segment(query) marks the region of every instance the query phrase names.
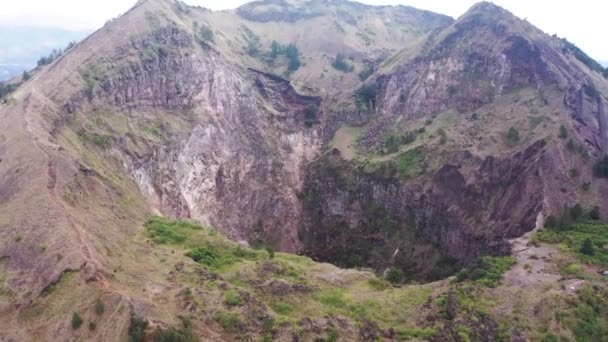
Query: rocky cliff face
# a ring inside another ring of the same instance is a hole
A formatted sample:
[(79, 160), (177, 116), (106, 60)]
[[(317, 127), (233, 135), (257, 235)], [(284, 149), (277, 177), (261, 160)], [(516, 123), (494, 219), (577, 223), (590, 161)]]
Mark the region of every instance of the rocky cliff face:
[(393, 266), (401, 268), (411, 277), (438, 279), (453, 271), (459, 263), (465, 263), (483, 254), (509, 254), (510, 248), (507, 239), (519, 236), (535, 225), (536, 217), (543, 209), (544, 192), (542, 174), (551, 173), (550, 166), (542, 163), (545, 142), (538, 142), (522, 152), (506, 158), (479, 158), (466, 151), (455, 156), (432, 175), (428, 182), (401, 182), (394, 165), (389, 164), (373, 172), (368, 172), (354, 163), (343, 160), (337, 149), (312, 164), (306, 183), (303, 202), (306, 221), (301, 237), (307, 253), (324, 260), (331, 260), (345, 266), (371, 265), (379, 270)]
[[(377, 87), (377, 93), (366, 114), (367, 127), (358, 143), (360, 148), (374, 153), (416, 131), (425, 132), (427, 127), (418, 128), (422, 117), (428, 124), (442, 113), (453, 111), (457, 121), (486, 121), (472, 126), (452, 129), (449, 134), (458, 134), (445, 147), (447, 126), (438, 131), (445, 141), (439, 144), (427, 139), (420, 146), (411, 149), (421, 160), (410, 160), (407, 153), (379, 158), (370, 172), (365, 160), (345, 161), (336, 150), (311, 164), (304, 190), (305, 224), (301, 235), (306, 252), (323, 260), (332, 260), (346, 266), (371, 265), (380, 270), (393, 265), (409, 274), (432, 278), (445, 275), (455, 264), (468, 262), (481, 255), (510, 253), (508, 240), (534, 228), (537, 216), (561, 211), (564, 204), (580, 200), (580, 181), (567, 176), (580, 170), (575, 166), (580, 157), (572, 156), (575, 145), (594, 154), (602, 152), (603, 99), (596, 102), (593, 80), (566, 54), (561, 54), (560, 45), (531, 26), (492, 4), (482, 3), (473, 8), (450, 27), (429, 37), (423, 53), (369, 82), (367, 87)], [(526, 143), (520, 144), (517, 123), (523, 109), (535, 115), (554, 109), (553, 115), (563, 115), (573, 122), (576, 131), (570, 139), (570, 152), (563, 149), (565, 142), (551, 138), (558, 130), (556, 125), (553, 132), (526, 132)], [(534, 89), (526, 109), (510, 103), (511, 109), (500, 108), (504, 98), (523, 89)], [(398, 170), (409, 163), (419, 163), (422, 171), (417, 180), (404, 180)], [(504, 132), (487, 140), (478, 136), (479, 131), (492, 132), (508, 116), (512, 121), (503, 126)], [(516, 141), (504, 142), (508, 130), (516, 131)], [(595, 203), (604, 203), (601, 194)]]

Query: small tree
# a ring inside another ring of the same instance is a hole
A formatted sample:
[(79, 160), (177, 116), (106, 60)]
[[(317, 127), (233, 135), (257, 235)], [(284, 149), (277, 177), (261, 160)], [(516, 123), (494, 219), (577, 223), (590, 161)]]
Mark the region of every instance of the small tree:
[(272, 247), (266, 246), (268, 247), (265, 247), (266, 252), (267, 252), (270, 259), (274, 259), (275, 255), (275, 253)]
[(211, 28), (208, 27), (204, 25), (202, 25), (201, 24), (199, 33), (202, 40), (209, 43), (213, 43), (214, 41), (214, 34)]
[(271, 44), (271, 49), (270, 56), (273, 60), (274, 59), (279, 55), (281, 51), (281, 47), (279, 43), (278, 42), (273, 40)]
[(26, 71), (24, 71), (22, 75), (22, 79), (24, 82), (29, 80), (31, 77), (31, 75)]
[(605, 156), (595, 164), (593, 169), (596, 177), (607, 178), (608, 178), (608, 156)]
[(402, 270), (395, 267), (392, 267), (388, 272), (386, 278), (390, 283), (396, 284), (400, 283), (402, 280), (404, 275)]
[(519, 142), (520, 138), (519, 133), (517, 129), (513, 127), (511, 127), (508, 132), (507, 135), (507, 139), (510, 144), (515, 144)]
[(594, 206), (589, 212), (589, 218), (591, 218), (593, 220), (599, 220), (601, 215), (600, 214), (599, 208), (598, 206)]
[(102, 301), (98, 298), (96, 301), (95, 306), (95, 311), (97, 315), (101, 315), (104, 313), (105, 309), (105, 307)]
[(592, 256), (593, 256), (595, 252), (593, 244), (590, 238), (586, 238), (588, 239), (585, 239), (580, 249), (580, 252), (585, 255)]
[(82, 324), (83, 322), (82, 318), (81, 318), (77, 312), (73, 312), (73, 313), (71, 321), (71, 325), (74, 330), (78, 329)]
[(335, 58), (334, 63), (333, 61), (332, 65), (334, 68), (343, 72), (351, 72), (354, 68), (354, 67), (348, 64), (343, 54), (339, 53), (338, 53)]
[(567, 128), (563, 125), (560, 125), (559, 132), (558, 138), (559, 137), (561, 139), (566, 139), (568, 136), (568, 132)]
[(549, 228), (556, 228), (558, 224), (558, 221), (556, 217), (552, 215), (548, 216), (545, 222), (544, 227)]
[(583, 210), (582, 206), (578, 203), (572, 207), (569, 211), (570, 213), (570, 217), (575, 221), (579, 220), (583, 215)]

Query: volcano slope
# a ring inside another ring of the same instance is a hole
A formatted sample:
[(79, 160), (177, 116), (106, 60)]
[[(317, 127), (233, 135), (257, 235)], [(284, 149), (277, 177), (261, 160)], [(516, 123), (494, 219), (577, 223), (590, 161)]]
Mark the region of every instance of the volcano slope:
[[(214, 12), (170, 0), (142, 0), (123, 16), (112, 21), (48, 65), (39, 68), (2, 99), (0, 117), (0, 336), (7, 340), (275, 340), (356, 339), (513, 340), (567, 338), (602, 340), (606, 311), (597, 304), (606, 298), (605, 283), (594, 273), (605, 265), (606, 242), (599, 222), (583, 222), (582, 210), (597, 207), (588, 217), (598, 220), (608, 209), (605, 175), (606, 119), (604, 104), (608, 88), (606, 70), (564, 39), (549, 36), (491, 3), (479, 3), (457, 20), (407, 7), (374, 7), (346, 1), (255, 1), (234, 11)], [(579, 252), (580, 236), (591, 239), (595, 257)], [(542, 225), (546, 216), (550, 227), (569, 228), (537, 235), (531, 230)], [(382, 277), (397, 285), (414, 281), (437, 281), (429, 284), (394, 287)], [(221, 236), (244, 245), (269, 248), (267, 252), (238, 246)], [(321, 262), (368, 270), (345, 270)], [(272, 249), (311, 256), (274, 253)], [(560, 249), (542, 244), (565, 243)]]

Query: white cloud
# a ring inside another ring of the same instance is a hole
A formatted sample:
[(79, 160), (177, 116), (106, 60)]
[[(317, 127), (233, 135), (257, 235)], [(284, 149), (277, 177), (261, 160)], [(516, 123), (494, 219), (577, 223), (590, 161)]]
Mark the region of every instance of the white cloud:
[[(601, 27), (608, 8), (608, 3), (595, 0), (562, 1), (546, 0), (495, 0), (495, 2), (521, 17), (526, 17), (531, 22), (549, 34), (555, 33), (572, 41), (595, 58), (608, 60), (608, 45), (604, 44)], [(3, 4), (0, 16), (0, 23), (7, 25), (50, 25), (73, 29), (90, 29), (102, 26), (107, 20), (127, 11), (136, 1), (133, 0), (0, 0)], [(379, 5), (389, 4), (393, 5), (402, 4), (446, 14), (455, 17), (462, 14), (477, 1), (471, 0), (359, 0), (365, 3)], [(247, 2), (242, 0), (185, 0), (189, 4), (198, 5), (216, 10), (235, 8)]]

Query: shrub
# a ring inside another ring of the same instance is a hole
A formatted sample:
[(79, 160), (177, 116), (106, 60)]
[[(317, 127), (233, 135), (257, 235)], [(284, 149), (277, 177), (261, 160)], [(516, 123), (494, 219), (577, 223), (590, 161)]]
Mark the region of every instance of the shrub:
[(224, 298), (224, 302), (229, 306), (240, 306), (242, 303), (242, 299), (240, 295), (237, 290), (231, 289), (225, 293)]
[(388, 281), (394, 284), (398, 284), (399, 283), (403, 280), (404, 276), (403, 271), (400, 269), (393, 267), (388, 271), (386, 278)]
[(222, 328), (228, 332), (233, 333), (238, 332), (240, 327), (242, 324), (239, 316), (237, 313), (227, 312), (220, 312), (215, 315), (215, 319)]
[(334, 342), (338, 340), (339, 336), (339, 334), (338, 330), (334, 327), (330, 327), (328, 330), (326, 339), (324, 340), (327, 342)]
[(100, 299), (97, 299), (95, 305), (95, 311), (97, 315), (101, 315), (104, 313), (105, 309), (105, 307), (103, 303)]
[(591, 182), (589, 181), (587, 181), (583, 183), (582, 188), (585, 191), (589, 191), (591, 188)]
[(439, 143), (443, 145), (447, 143), (447, 139), (448, 140), (446, 131), (442, 128), (440, 128), (437, 132), (440, 138)]
[(507, 135), (507, 139), (509, 143), (509, 144), (513, 145), (518, 143), (520, 139), (519, 133), (517, 129), (513, 127), (511, 127), (508, 131)]
[(201, 39), (205, 42), (209, 43), (213, 43), (214, 41), (214, 34), (212, 29), (202, 24), (199, 30), (199, 35)]
[(577, 148), (576, 145), (576, 144), (573, 139), (569, 138), (568, 141), (566, 145), (567, 149), (571, 152), (575, 152)]
[(77, 329), (82, 325), (83, 321), (79, 314), (77, 312), (73, 312), (73, 314), (71, 320), (71, 325), (72, 329), (76, 330)]
[(567, 128), (563, 125), (560, 125), (559, 130), (558, 138), (559, 137), (561, 139), (566, 139), (568, 136), (568, 132)]
[(269, 319), (265, 319), (263, 323), (263, 331), (266, 333), (270, 333), (273, 331), (275, 323), (275, 320), (272, 318), (267, 318)]
[(276, 41), (273, 40), (271, 44), (270, 58), (274, 59), (282, 52), (282, 48), (280, 44)]
[(346, 73), (354, 71), (354, 67), (346, 62), (346, 60), (343, 54), (339, 53), (338, 53), (335, 58), (334, 62), (332, 64), (333, 67), (338, 70)]
[(259, 52), (258, 44), (257, 41), (254, 41), (250, 40), (249, 42), (248, 40), (247, 53), (247, 54), (253, 57), (253, 56), (257, 56)]
[(423, 163), (425, 159), (425, 155), (424, 151), (422, 147), (417, 147), (419, 148), (412, 149), (400, 154), (397, 158), (396, 162), (398, 162), (396, 166), (398, 171), (401, 178), (406, 179), (410, 179), (418, 176), (424, 173), (424, 167)]
[(606, 156), (605, 156), (595, 164), (593, 170), (596, 177), (604, 178), (608, 178), (608, 155)]
[(457, 276), (457, 281), (462, 281), (468, 279), (479, 283), (489, 287), (496, 287), (502, 278), (502, 276), (515, 262), (515, 258), (508, 256), (503, 257), (485, 257), (479, 258), (474, 261), (468, 266), (459, 272)]
[(601, 217), (600, 213), (599, 208), (598, 206), (594, 206), (589, 212), (588, 215), (590, 219), (595, 220), (599, 220)]
[(369, 286), (376, 290), (381, 291), (387, 289), (391, 285), (385, 280), (377, 277), (373, 277), (368, 280), (368, 282)]
[(556, 217), (552, 215), (548, 216), (545, 222), (544, 227), (549, 228), (556, 228), (558, 224), (558, 221)]
[(585, 239), (582, 245), (581, 244), (580, 253), (581, 253), (585, 255), (592, 256), (596, 253), (595, 252), (594, 246), (590, 238), (586, 238), (588, 239)]
[(24, 82), (29, 80), (31, 77), (31, 75), (26, 71), (24, 71), (22, 75), (22, 79)]
[(288, 59), (288, 72), (293, 72), (297, 70), (301, 65), (301, 63), (299, 57), (299, 51), (296, 45), (292, 43), (285, 48), (285, 54)]
[(265, 247), (266, 252), (267, 252), (270, 259), (274, 259), (275, 255), (275, 253), (272, 247), (266, 246), (268, 247)]
[(185, 254), (195, 261), (201, 264), (208, 266), (213, 266), (217, 265), (219, 261), (221, 256), (219, 252), (214, 248), (208, 246), (204, 246), (190, 251)]
[(318, 112), (317, 106), (313, 104), (310, 104), (305, 107), (304, 112), (305, 115), (304, 120), (305, 124), (309, 127), (311, 127), (317, 120), (317, 110)]
[(577, 203), (569, 210), (570, 214), (570, 217), (575, 221), (577, 221), (583, 217), (583, 210), (582, 206), (578, 203)]
[[(368, 109), (372, 109), (375, 108), (376, 99), (377, 95), (377, 87), (376, 83), (372, 83), (368, 84), (365, 84), (358, 89), (355, 93), (356, 101), (358, 107), (364, 106)], [(371, 108), (369, 107), (371, 104)]]
[(286, 302), (282, 301), (276, 301), (270, 303), (270, 306), (277, 314), (286, 315), (292, 312), (294, 308), (293, 307), (292, 305)]
[(579, 170), (575, 168), (573, 168), (569, 170), (569, 173), (571, 178), (575, 178), (579, 176)]
[(168, 329), (163, 329), (158, 326), (153, 335), (153, 341), (158, 342), (194, 342), (198, 341), (198, 337), (192, 329), (192, 323), (189, 318), (184, 316), (180, 316), (182, 327), (178, 329), (172, 327)]
[(172, 220), (157, 216), (152, 216), (147, 219), (144, 225), (152, 239), (155, 243), (162, 244), (180, 244), (186, 242), (188, 235), (188, 231), (193, 230), (202, 230), (201, 226), (189, 221), (183, 220)]
[(132, 316), (130, 322), (128, 333), (128, 342), (140, 342), (144, 341), (144, 333), (149, 323), (145, 320)]
[(373, 65), (372, 64), (368, 64), (365, 69), (361, 71), (358, 75), (361, 81), (365, 81), (367, 79), (373, 74), (375, 70)]
[(92, 321), (90, 322), (89, 322), (88, 326), (89, 330), (93, 331), (94, 330), (96, 329), (96, 323)]

